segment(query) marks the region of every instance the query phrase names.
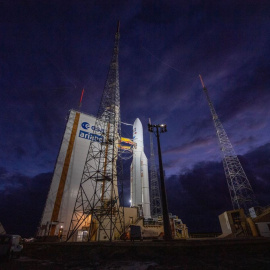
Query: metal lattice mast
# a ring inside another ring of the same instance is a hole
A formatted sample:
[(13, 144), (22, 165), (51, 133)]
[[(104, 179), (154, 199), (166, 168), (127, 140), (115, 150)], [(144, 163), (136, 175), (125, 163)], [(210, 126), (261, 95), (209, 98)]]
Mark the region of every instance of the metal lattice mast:
[(124, 229), (123, 185), (122, 184), (122, 160), (118, 156), (119, 146), (121, 135), (120, 102), (118, 61), (119, 41), (120, 35), (118, 22), (117, 31), (115, 37), (114, 49), (106, 82), (104, 89), (95, 124), (95, 129), (91, 138), (90, 144), (80, 184), (70, 226), (67, 239), (69, 240), (76, 232), (79, 229), (88, 231), (88, 233), (86, 241), (97, 240), (107, 240), (111, 241), (114, 239), (119, 238)]
[[(159, 182), (158, 179), (156, 166), (155, 162), (155, 158), (153, 144), (153, 133), (150, 132), (150, 191), (151, 205), (150, 203), (151, 211), (151, 216), (153, 217), (157, 217), (161, 215), (162, 215), (162, 208), (160, 194)], [(149, 124), (151, 124), (151, 120), (149, 118)]]
[(243, 208), (246, 214), (249, 215), (249, 208), (258, 205), (253, 190), (237, 156), (229, 139), (219, 119), (217, 114), (211, 101), (207, 90), (203, 82), (201, 75), (199, 75), (206, 98), (210, 109), (222, 152), (223, 154), (223, 164), (226, 178), (232, 203), (234, 209), (238, 209)]

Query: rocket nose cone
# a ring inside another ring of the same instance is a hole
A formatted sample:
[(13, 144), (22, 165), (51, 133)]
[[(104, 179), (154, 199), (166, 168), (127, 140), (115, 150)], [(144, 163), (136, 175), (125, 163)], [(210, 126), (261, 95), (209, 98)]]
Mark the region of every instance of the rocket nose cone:
[(139, 118), (137, 118), (134, 123), (133, 128), (135, 128), (138, 132), (139, 130), (139, 132), (143, 130), (142, 125), (142, 124)]
[(143, 146), (143, 129), (142, 124), (139, 118), (137, 118), (134, 123), (133, 128), (133, 141), (142, 146)]
[(134, 121), (134, 126), (141, 125), (142, 127), (142, 124), (139, 118), (136, 118), (135, 123)]

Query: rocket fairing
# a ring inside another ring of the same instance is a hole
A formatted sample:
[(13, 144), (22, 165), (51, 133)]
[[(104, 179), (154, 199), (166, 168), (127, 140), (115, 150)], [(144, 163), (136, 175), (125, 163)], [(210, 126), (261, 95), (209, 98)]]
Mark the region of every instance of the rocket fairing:
[(137, 118), (134, 123), (133, 128), (133, 141), (136, 145), (133, 149), (133, 158), (132, 163), (130, 168), (131, 172), (131, 184), (130, 188), (131, 194), (131, 206), (137, 206), (142, 205), (143, 214), (144, 218), (151, 218), (150, 209), (149, 183), (148, 170), (148, 161), (144, 152), (143, 135), (143, 129), (141, 121)]

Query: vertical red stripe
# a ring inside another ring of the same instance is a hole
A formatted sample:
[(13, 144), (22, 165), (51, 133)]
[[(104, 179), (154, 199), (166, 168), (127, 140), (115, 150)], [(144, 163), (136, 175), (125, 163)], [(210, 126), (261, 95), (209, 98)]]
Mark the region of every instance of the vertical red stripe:
[(84, 92), (84, 89), (83, 88), (81, 95), (80, 102), (81, 104), (83, 96)]

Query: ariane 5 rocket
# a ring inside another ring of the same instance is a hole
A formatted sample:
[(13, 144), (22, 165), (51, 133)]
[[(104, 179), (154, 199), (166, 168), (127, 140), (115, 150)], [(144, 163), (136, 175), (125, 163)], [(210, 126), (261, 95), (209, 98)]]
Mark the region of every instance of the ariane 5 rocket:
[(133, 141), (135, 145), (133, 149), (133, 158), (130, 169), (130, 174), (131, 182), (130, 186), (131, 198), (131, 207), (137, 206), (138, 207), (142, 206), (143, 216), (145, 218), (151, 218), (150, 209), (149, 183), (148, 170), (148, 161), (144, 152), (143, 133), (143, 129), (141, 121), (137, 118), (134, 123), (133, 128)]

